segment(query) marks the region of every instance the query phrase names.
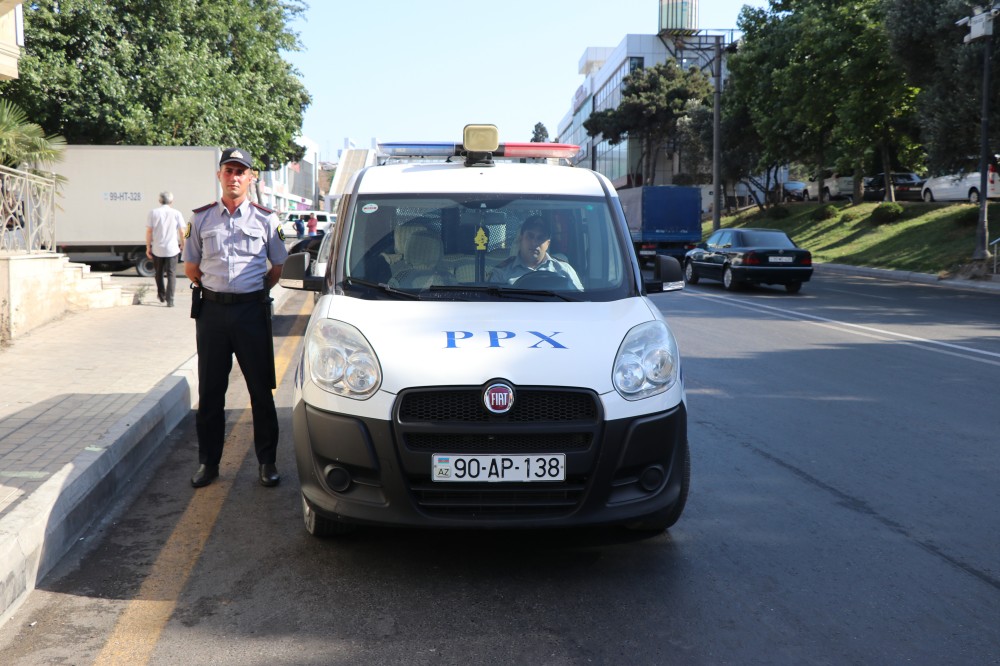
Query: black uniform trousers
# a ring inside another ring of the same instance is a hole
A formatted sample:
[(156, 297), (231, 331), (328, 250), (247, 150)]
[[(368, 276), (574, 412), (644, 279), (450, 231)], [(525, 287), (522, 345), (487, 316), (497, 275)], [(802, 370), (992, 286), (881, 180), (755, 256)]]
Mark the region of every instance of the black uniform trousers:
[(222, 454), (225, 435), (225, 401), (234, 353), (245, 378), (251, 401), (255, 449), (259, 464), (275, 464), (279, 427), (272, 391), (273, 342), (268, 331), (265, 308), (270, 306), (260, 301), (227, 304), (203, 300), (200, 314), (196, 320), (199, 384), (199, 406), (196, 417), (196, 427), (199, 443), (199, 463), (207, 465), (218, 465)]

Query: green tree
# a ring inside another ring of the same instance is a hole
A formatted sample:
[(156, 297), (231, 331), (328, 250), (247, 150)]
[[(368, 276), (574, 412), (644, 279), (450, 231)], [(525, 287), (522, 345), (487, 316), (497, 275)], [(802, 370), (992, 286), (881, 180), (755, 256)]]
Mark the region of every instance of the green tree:
[[(928, 165), (932, 173), (944, 173), (957, 170), (965, 166), (970, 156), (979, 154), (980, 136), (983, 51), (987, 45), (985, 39), (966, 44), (963, 37), (969, 33), (968, 28), (954, 25), (957, 20), (971, 15), (973, 3), (966, 0), (886, 0), (886, 28), (894, 56), (904, 69), (908, 78), (920, 91), (916, 101), (922, 140), (926, 149)], [(1000, 104), (991, 104), (991, 145), (996, 145), (996, 137), (1000, 129)], [(994, 93), (1000, 92), (1000, 68), (993, 66), (991, 88)], [(992, 60), (996, 62), (1000, 41), (994, 38)]]
[(262, 159), (281, 162), (298, 159), (303, 151), (293, 141), (300, 132), (303, 112), (311, 100), (293, 68), (281, 58), (281, 52), (299, 49), (297, 37), (286, 25), (306, 9), (302, 0), (237, 0), (227, 3), (162, 0), (42, 0), (24, 4), (27, 42), (19, 79), (0, 84), (4, 96), (17, 102), (46, 132), (63, 134), (70, 143), (143, 145), (240, 145)]
[(543, 123), (539, 122), (534, 127), (530, 142), (548, 142), (549, 138), (549, 134), (547, 129)]
[(817, 174), (823, 191), (823, 169), (830, 166), (855, 173), (855, 201), (860, 200), (865, 163), (882, 162), (881, 170), (888, 171), (901, 160), (916, 161), (915, 122), (917, 89), (908, 83), (904, 72), (893, 57), (886, 25), (884, 0), (772, 0), (768, 9), (744, 8), (739, 23), (746, 36), (730, 62), (732, 92), (726, 91), (728, 112), (748, 116), (760, 141), (758, 168), (763, 169), (779, 161), (809, 163)]
[(630, 164), (629, 173), (640, 175), (642, 183), (653, 184), (658, 157), (665, 147), (676, 147), (675, 143), (680, 137), (678, 130), (681, 119), (688, 118), (697, 105), (711, 105), (713, 87), (707, 76), (696, 68), (684, 71), (673, 59), (652, 67), (637, 69), (623, 80), (621, 101), (617, 108), (593, 112), (583, 125), (590, 137), (601, 136), (613, 146), (628, 140), (634, 141), (639, 151), (639, 158), (634, 169)]
[(29, 121), (24, 111), (8, 100), (0, 99), (0, 163), (9, 168), (38, 168), (60, 160), (65, 141), (62, 137), (55, 135), (46, 136), (44, 130), (38, 125)]

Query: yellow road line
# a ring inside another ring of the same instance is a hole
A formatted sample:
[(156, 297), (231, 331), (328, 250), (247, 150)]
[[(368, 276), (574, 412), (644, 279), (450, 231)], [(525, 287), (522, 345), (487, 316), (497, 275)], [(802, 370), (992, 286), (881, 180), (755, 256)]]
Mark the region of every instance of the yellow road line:
[[(230, 491), (234, 478), (250, 449), (252, 438), (252, 417), (248, 404), (227, 438), (220, 467), (220, 478), (210, 485), (197, 490), (151, 568), (135, 598), (129, 602), (96, 660), (97, 665), (127, 664), (131, 666), (148, 663), (161, 633), (173, 612), (179, 597), (211, 534), (223, 504)], [(275, 355), (277, 377), (284, 377), (304, 327), (304, 322), (286, 335)], [(307, 298), (298, 315), (307, 315), (312, 308), (312, 300)]]

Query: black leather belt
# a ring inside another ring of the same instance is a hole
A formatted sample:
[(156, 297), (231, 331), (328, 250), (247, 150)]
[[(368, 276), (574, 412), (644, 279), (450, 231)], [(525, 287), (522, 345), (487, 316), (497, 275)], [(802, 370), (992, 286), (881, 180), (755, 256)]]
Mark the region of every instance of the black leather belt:
[(203, 288), (202, 291), (202, 298), (207, 301), (225, 304), (235, 304), (256, 301), (261, 301), (264, 295), (263, 290), (247, 293), (232, 293), (216, 292)]

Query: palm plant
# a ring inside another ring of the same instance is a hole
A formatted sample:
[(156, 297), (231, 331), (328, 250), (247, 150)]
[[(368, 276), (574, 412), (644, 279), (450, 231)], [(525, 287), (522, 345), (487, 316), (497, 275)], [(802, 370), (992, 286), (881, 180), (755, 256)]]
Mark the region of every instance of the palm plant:
[(0, 164), (13, 168), (38, 168), (59, 161), (62, 157), (62, 151), (67, 142), (59, 135), (46, 135), (40, 126), (30, 121), (22, 109), (8, 100), (0, 98)]

